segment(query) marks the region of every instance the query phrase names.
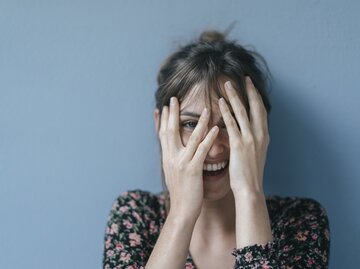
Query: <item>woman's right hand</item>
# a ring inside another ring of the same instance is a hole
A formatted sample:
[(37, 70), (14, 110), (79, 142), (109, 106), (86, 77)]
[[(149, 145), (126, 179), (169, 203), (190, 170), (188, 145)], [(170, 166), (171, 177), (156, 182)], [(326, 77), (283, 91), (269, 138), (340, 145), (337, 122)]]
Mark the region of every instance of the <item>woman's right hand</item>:
[(170, 213), (174, 213), (178, 216), (195, 219), (199, 216), (203, 199), (203, 167), (204, 161), (218, 133), (219, 129), (215, 126), (204, 136), (207, 130), (209, 119), (209, 113), (206, 107), (203, 111), (196, 126), (189, 139), (185, 147), (183, 144), (180, 136), (179, 127), (179, 104), (176, 97), (172, 97), (170, 101), (170, 107), (164, 106), (162, 111), (159, 134), (162, 152), (162, 162), (165, 180), (170, 196)]

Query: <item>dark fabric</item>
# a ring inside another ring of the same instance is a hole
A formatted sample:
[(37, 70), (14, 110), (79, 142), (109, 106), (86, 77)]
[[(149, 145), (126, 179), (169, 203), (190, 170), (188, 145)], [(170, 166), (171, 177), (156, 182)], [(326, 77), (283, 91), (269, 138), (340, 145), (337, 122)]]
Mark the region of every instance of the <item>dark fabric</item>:
[[(266, 200), (269, 213), (274, 240), (264, 245), (253, 245), (234, 250), (232, 254), (236, 256), (235, 269), (246, 268), (279, 268), (283, 269), (298, 268), (327, 268), (328, 264), (330, 243), (328, 218), (324, 209), (318, 202), (312, 199), (290, 197), (268, 196)], [(124, 268), (129, 269), (144, 268), (159, 235), (165, 221), (165, 193), (155, 194), (139, 190), (133, 190), (125, 193), (117, 198), (112, 207), (108, 220), (105, 235), (103, 262), (103, 269), (117, 269)], [(184, 269), (196, 269), (189, 253)]]

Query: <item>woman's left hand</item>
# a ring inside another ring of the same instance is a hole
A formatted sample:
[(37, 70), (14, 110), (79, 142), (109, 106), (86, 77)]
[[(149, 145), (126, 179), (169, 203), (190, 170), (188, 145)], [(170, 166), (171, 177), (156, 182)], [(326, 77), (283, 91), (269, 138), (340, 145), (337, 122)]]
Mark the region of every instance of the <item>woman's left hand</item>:
[(268, 131), (267, 120), (267, 112), (265, 108), (261, 97), (251, 80), (250, 77), (246, 77), (246, 90), (248, 97), (250, 109), (250, 118), (248, 117), (246, 109), (232, 85), (230, 81), (225, 82), (225, 90), (230, 102), (235, 118), (233, 116), (228, 106), (223, 98), (219, 98), (219, 105), (227, 130), (229, 136), (230, 152), (230, 156), (229, 171), (231, 188), (234, 194), (247, 192), (261, 194), (263, 193), (263, 175), (268, 145), (270, 140)]

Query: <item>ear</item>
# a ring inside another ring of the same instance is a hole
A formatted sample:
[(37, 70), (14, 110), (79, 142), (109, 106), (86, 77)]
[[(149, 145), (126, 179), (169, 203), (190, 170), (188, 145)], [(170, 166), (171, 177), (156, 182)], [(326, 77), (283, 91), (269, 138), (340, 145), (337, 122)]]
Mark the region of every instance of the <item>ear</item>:
[(155, 121), (155, 127), (157, 135), (159, 134), (160, 124), (160, 112), (158, 108), (156, 108), (153, 113), (154, 123)]

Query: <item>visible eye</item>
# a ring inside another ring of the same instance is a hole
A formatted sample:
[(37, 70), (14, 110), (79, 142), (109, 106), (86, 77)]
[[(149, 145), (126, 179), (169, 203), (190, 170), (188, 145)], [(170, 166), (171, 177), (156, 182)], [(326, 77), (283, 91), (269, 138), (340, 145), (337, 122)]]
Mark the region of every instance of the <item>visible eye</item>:
[(219, 127), (219, 128), (223, 129), (227, 129), (227, 128), (224, 122), (223, 122), (218, 125)]
[(185, 121), (181, 123), (181, 126), (185, 128), (192, 129), (194, 129), (196, 126), (198, 122), (197, 121), (189, 120), (187, 121)]

